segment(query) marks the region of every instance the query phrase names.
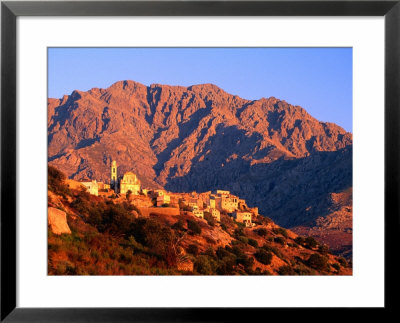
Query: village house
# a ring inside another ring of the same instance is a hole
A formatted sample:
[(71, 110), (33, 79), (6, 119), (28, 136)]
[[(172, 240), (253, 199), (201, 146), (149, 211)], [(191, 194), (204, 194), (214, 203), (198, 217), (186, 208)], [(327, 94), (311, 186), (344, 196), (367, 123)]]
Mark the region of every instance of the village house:
[(170, 206), (175, 207), (179, 207), (179, 199), (180, 199), (179, 195), (174, 194), (170, 194)]
[(170, 203), (170, 196), (165, 194), (160, 194), (162, 195), (157, 196), (157, 207), (161, 207), (167, 204), (169, 205)]
[(249, 208), (250, 212), (252, 212), (254, 216), (258, 216), (259, 212), (258, 207), (252, 207), (254, 208)]
[(245, 200), (243, 199), (238, 199), (238, 209), (246, 209), (248, 208)]
[(80, 183), (81, 184), (86, 188), (89, 193), (93, 195), (98, 196), (98, 184), (96, 180), (84, 179), (85, 180), (81, 180)]
[(196, 198), (190, 198), (187, 200), (187, 204), (189, 207), (193, 207), (198, 206), (196, 207), (201, 208), (203, 207), (203, 203), (202, 199)]
[(98, 191), (108, 191), (110, 188), (110, 184), (107, 184), (103, 182), (97, 182), (98, 184)]
[(204, 212), (203, 210), (199, 210), (198, 206), (193, 206), (192, 209), (192, 214), (197, 217), (205, 219), (204, 218)]
[(222, 190), (216, 190), (215, 194), (218, 196), (222, 197), (225, 196), (223, 197), (228, 197), (230, 195), (230, 191)]
[[(216, 190), (215, 193), (214, 197), (215, 201), (215, 206), (210, 204), (210, 207), (215, 207), (221, 211), (224, 210), (229, 213), (231, 213), (238, 209), (239, 198), (238, 197), (231, 194), (230, 191), (222, 190)], [(211, 201), (211, 195), (210, 197), (210, 203), (214, 203), (212, 202)]]
[(203, 199), (204, 202), (208, 208), (216, 208), (216, 199), (215, 195), (210, 193), (206, 195)]
[(152, 191), (151, 190), (151, 194), (154, 198), (155, 197), (166, 195), (166, 191), (165, 190), (157, 189)]
[(220, 211), (218, 209), (214, 208), (208, 208), (204, 210), (208, 212), (212, 215), (212, 217), (218, 222), (220, 222)]
[(252, 221), (252, 216), (251, 212), (243, 212), (237, 211), (233, 213), (233, 216), (237, 222), (244, 223), (246, 227), (251, 227), (253, 226)]
[(229, 213), (231, 213), (238, 209), (238, 199), (236, 196), (230, 195), (228, 196), (222, 196), (218, 198), (217, 197), (216, 204), (217, 208), (221, 209), (219, 210), (224, 210), (228, 212)]

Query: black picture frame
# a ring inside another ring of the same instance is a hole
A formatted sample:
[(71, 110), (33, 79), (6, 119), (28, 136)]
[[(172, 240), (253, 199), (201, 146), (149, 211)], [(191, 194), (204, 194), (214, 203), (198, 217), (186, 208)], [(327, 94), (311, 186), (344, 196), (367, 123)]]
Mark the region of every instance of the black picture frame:
[[(400, 198), (399, 191), (400, 169), (400, 156), (399, 133), (400, 109), (400, 0), (390, 1), (274, 1), (263, 0), (259, 1), (80, 1), (76, 2), (42, 1), (5, 1), (1, 3), (1, 288), (1, 321), (10, 322), (84, 322), (88, 321), (105, 322), (121, 322), (136, 321), (140, 322), (225, 321), (237, 321), (245, 317), (254, 319), (258, 316), (268, 318), (265, 311), (272, 309), (238, 308), (191, 309), (177, 308), (56, 308), (16, 308), (16, 276), (16, 145), (16, 19), (20, 16), (384, 16), (385, 22), (385, 217), (385, 306), (384, 311), (396, 310), (397, 298), (395, 292), (399, 286), (399, 276), (395, 262), (398, 254), (398, 245), (394, 237), (399, 237), (400, 225), (399, 214)], [(382, 309), (367, 312), (370, 318), (377, 317), (381, 318)], [(291, 315), (294, 309), (274, 309)]]

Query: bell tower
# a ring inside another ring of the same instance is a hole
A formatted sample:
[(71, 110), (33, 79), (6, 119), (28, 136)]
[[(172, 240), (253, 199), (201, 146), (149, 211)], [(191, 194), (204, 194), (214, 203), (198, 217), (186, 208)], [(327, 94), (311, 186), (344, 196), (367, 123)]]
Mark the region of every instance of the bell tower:
[(111, 186), (117, 194), (117, 164), (115, 160), (113, 160), (111, 166), (111, 179), (110, 184)]

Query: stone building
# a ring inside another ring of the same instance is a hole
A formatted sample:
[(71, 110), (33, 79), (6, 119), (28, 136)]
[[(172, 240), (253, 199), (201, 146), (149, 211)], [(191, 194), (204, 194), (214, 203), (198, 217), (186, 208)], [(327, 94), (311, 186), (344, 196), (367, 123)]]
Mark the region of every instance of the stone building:
[(211, 194), (209, 194), (207, 198), (206, 197), (205, 202), (208, 208), (216, 208), (216, 199), (215, 195)]
[(120, 192), (121, 194), (125, 194), (129, 191), (131, 191), (133, 195), (138, 195), (140, 192), (141, 187), (141, 183), (140, 181), (134, 173), (130, 172), (126, 172), (123, 176), (122, 180), (120, 180)]
[(169, 195), (163, 194), (158, 196), (157, 197), (157, 207), (160, 207), (166, 204), (168, 204), (169, 205), (171, 200)]
[(216, 207), (220, 209), (220, 210), (224, 210), (228, 212), (229, 213), (231, 213), (238, 209), (238, 199), (236, 196), (230, 195), (229, 196), (225, 196), (217, 197), (216, 202)]
[(86, 180), (81, 180), (80, 183), (81, 184), (86, 188), (89, 193), (93, 195), (98, 196), (98, 184), (96, 180), (84, 179)]
[(223, 196), (228, 197), (230, 195), (230, 191), (222, 190), (216, 190), (215, 194), (219, 196)]
[(204, 211), (202, 210), (198, 210), (200, 209), (196, 206), (192, 207), (192, 214), (197, 217), (199, 218), (203, 218), (204, 220)]
[(241, 212), (237, 211), (233, 213), (233, 216), (237, 222), (243, 223), (247, 226), (245, 227), (252, 227), (252, 213), (250, 212)]
[(101, 191), (108, 191), (110, 188), (110, 184), (107, 184), (103, 182), (97, 182), (98, 184), (98, 190)]
[(217, 222), (220, 222), (220, 211), (218, 209), (214, 208), (211, 208), (207, 209), (207, 210)]
[(139, 195), (141, 188), (141, 182), (134, 173), (130, 172), (125, 173), (122, 178), (118, 178), (117, 164), (114, 159), (111, 164), (111, 168), (110, 185), (113, 190), (117, 193), (126, 194), (129, 190), (135, 195)]

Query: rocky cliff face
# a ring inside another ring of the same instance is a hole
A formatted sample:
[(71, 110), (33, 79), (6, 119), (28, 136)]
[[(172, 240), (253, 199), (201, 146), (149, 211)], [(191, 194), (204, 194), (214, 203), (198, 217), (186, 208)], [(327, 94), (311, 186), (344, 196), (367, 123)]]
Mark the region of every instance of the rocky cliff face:
[(313, 220), (327, 212), (325, 200), (332, 193), (341, 191), (351, 186), (352, 178), (352, 160), (351, 155), (352, 135), (337, 125), (318, 121), (301, 108), (272, 97), (251, 101), (229, 94), (211, 83), (187, 87), (154, 84), (148, 87), (133, 81), (120, 81), (105, 89), (93, 89), (87, 92), (74, 91), (71, 95), (48, 100), (48, 126), (49, 162), (74, 179), (87, 177), (108, 182), (111, 160), (116, 158), (120, 173), (131, 170), (138, 174), (144, 186), (165, 188), (172, 191), (203, 191), (216, 188), (229, 189), (248, 200), (249, 205), (257, 205), (262, 213), (272, 218), (282, 225), (295, 226)]

